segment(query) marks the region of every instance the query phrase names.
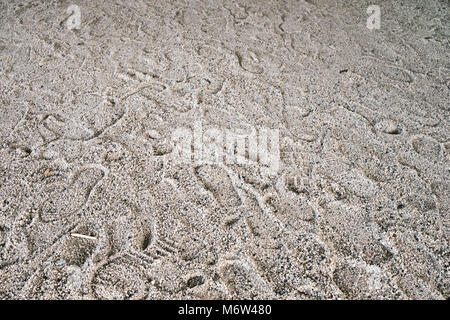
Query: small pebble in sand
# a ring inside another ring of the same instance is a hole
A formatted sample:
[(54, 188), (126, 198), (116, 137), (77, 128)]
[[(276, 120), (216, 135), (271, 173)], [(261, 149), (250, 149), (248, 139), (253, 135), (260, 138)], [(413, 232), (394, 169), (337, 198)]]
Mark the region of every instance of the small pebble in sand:
[(160, 138), (160, 134), (155, 130), (149, 130), (147, 133), (148, 137), (152, 139), (158, 139)]
[(26, 148), (18, 148), (14, 150), (16, 151), (15, 152), (18, 157), (22, 157), (23, 158), (29, 156), (29, 155), (31, 152), (32, 151)]
[(56, 261), (55, 264), (57, 266), (61, 266), (66, 264), (66, 261), (64, 259), (60, 259)]
[(385, 133), (392, 134), (398, 134), (400, 133), (400, 129), (396, 123), (394, 121), (385, 119), (381, 121), (376, 124), (376, 129)]

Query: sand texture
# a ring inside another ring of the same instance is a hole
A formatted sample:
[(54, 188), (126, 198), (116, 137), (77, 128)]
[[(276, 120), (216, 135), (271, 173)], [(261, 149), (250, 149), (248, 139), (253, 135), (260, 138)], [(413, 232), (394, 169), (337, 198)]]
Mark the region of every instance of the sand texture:
[[(36, 1), (0, 0), (0, 299), (450, 299), (450, 115), (449, 2), (436, 0), (382, 1), (356, 1), (310, 0), (108, 1), (104, 0)], [(193, 130), (197, 122), (205, 129), (245, 131), (251, 128), (278, 133), (279, 167), (270, 170), (259, 162), (181, 163), (175, 161), (173, 133), (179, 128)], [(366, 27), (368, 5), (381, 6), (381, 28), (371, 30)], [(71, 4), (81, 9), (80, 28), (69, 28)]]

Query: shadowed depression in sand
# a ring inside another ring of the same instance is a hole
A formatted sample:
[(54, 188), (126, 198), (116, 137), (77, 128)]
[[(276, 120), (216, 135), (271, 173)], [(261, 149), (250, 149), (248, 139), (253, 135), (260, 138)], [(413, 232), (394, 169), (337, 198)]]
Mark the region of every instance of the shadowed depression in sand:
[[(306, 0), (112, 1), (100, 0), (38, 1), (0, 0), (0, 299), (448, 299), (450, 295), (450, 228), (449, 1), (360, 1)], [(380, 6), (380, 25), (369, 25), (368, 6)], [(176, 161), (174, 155), (182, 149), (187, 161)], [(188, 142), (180, 150), (179, 137)]]

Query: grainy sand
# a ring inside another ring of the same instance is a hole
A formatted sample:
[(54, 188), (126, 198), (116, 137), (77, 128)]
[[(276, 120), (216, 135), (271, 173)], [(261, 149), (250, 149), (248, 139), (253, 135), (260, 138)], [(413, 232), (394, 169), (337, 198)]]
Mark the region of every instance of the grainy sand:
[[(328, 0), (272, 1), (146, 1), (22, 1), (0, 0), (0, 297), (4, 299), (347, 299), (441, 299), (450, 298), (449, 203), (450, 160), (449, 85), (449, 2), (436, 0), (384, 1), (336, 1)], [(192, 129), (194, 122), (221, 130), (253, 127), (279, 130), (280, 166), (275, 174), (256, 164), (180, 164), (173, 161), (173, 131), (181, 127)], [(366, 8), (373, 3), (381, 6), (381, 29), (368, 30)], [(67, 8), (74, 4), (81, 9), (80, 29), (69, 29)]]

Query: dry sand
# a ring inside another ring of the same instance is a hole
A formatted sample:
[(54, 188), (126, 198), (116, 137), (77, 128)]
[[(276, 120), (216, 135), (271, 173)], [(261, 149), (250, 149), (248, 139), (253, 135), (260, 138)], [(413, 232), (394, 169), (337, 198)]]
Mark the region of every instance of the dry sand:
[[(0, 297), (4, 299), (221, 299), (350, 299), (380, 298), (393, 299), (445, 299), (450, 297), (449, 204), (450, 159), (449, 88), (449, 2), (436, 0), (392, 1), (336, 1), (328, 0), (270, 1), (171, 1), (22, 1), (0, 0)], [(280, 169), (274, 174), (257, 164), (178, 164), (171, 157), (174, 146), (170, 138), (177, 127), (191, 128), (195, 121), (220, 130), (253, 127), (279, 130)], [(381, 5), (381, 29), (369, 30), (366, 26), (368, 5)], [(69, 5), (78, 5), (81, 11), (80, 29), (68, 29)]]

